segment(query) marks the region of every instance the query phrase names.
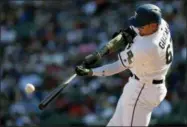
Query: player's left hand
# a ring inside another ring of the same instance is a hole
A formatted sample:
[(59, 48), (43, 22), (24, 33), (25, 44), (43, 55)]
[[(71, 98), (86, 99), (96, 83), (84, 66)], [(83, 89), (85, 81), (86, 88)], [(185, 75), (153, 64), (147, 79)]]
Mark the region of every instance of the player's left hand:
[(98, 52), (93, 52), (95, 53), (90, 54), (84, 58), (82, 65), (86, 67), (86, 68), (90, 68), (96, 64), (101, 58), (101, 57)]
[(76, 66), (75, 71), (77, 75), (82, 76), (92, 76), (93, 74), (92, 70), (90, 69), (88, 69), (84, 67), (81, 65), (80, 66)]

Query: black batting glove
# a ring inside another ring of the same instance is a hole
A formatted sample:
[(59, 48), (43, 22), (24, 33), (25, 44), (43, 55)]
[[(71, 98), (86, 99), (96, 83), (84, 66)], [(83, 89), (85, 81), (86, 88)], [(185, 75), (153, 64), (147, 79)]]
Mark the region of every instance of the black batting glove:
[(84, 66), (80, 65), (81, 66), (76, 66), (75, 71), (77, 75), (82, 76), (92, 76), (93, 74), (92, 70), (90, 69), (85, 68)]
[(101, 57), (99, 53), (97, 52), (95, 52), (85, 57), (83, 61), (82, 65), (87, 68), (91, 68), (98, 63), (101, 59)]

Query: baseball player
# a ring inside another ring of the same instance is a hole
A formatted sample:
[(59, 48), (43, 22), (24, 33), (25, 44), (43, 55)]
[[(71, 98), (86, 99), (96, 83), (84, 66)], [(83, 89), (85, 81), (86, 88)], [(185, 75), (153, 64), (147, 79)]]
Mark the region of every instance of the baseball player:
[[(75, 71), (79, 76), (110, 76), (128, 69), (132, 72), (126, 85), (124, 86), (122, 95), (120, 97), (115, 111), (107, 126), (148, 126), (151, 116), (153, 109), (160, 104), (163, 99), (165, 98), (167, 91), (165, 84), (166, 75), (170, 66), (172, 62), (173, 56), (173, 50), (172, 39), (170, 33), (169, 27), (166, 21), (162, 17), (160, 8), (152, 4), (143, 4), (136, 9), (134, 16), (129, 19), (130, 24), (128, 28), (120, 31), (119, 33), (115, 34), (115, 37), (110, 41), (101, 49), (92, 54), (88, 55), (83, 61), (83, 64), (76, 66)], [(99, 67), (95, 68), (91, 68), (91, 65), (95, 64), (98, 61), (104, 56), (109, 54), (112, 52), (118, 52), (118, 58), (119, 58), (116, 62)]]

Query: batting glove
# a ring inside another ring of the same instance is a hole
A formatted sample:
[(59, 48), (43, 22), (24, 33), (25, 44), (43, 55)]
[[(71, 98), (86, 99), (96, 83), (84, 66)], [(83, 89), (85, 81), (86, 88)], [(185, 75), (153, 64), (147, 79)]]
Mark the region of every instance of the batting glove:
[(90, 69), (88, 69), (82, 66), (76, 66), (75, 71), (77, 75), (82, 76), (92, 76), (93, 74), (92, 70)]

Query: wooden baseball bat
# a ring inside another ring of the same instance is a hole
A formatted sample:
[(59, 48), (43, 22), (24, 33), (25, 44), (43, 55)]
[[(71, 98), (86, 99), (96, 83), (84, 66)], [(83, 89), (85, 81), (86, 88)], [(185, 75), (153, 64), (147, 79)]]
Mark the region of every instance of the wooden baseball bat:
[(42, 110), (47, 107), (47, 105), (51, 102), (59, 95), (60, 95), (61, 91), (74, 79), (77, 75), (78, 74), (73, 74), (73, 75), (66, 80), (66, 81), (61, 84), (51, 92), (50, 92), (48, 96), (44, 98), (38, 106), (40, 110)]

